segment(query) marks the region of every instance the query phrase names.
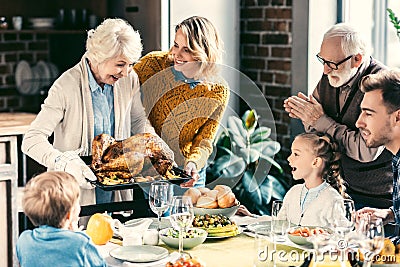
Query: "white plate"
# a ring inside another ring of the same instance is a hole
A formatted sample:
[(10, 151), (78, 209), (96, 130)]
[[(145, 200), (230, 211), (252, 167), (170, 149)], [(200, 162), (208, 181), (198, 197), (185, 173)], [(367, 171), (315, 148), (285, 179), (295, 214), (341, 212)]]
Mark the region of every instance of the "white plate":
[(268, 228), (270, 229), (271, 227), (271, 221), (260, 221), (262, 222), (258, 222), (251, 224), (250, 223), (247, 227), (247, 231), (250, 231), (251, 233), (255, 233), (257, 228), (263, 227)]
[(32, 95), (37, 93), (40, 89), (41, 87), (41, 83), (39, 70), (37, 66), (35, 66), (31, 68), (32, 72), (32, 77), (31, 86), (29, 91), (28, 94)]
[(36, 66), (38, 70), (40, 81), (41, 79), (40, 87), (48, 86), (50, 83), (50, 76), (51, 76), (49, 67), (48, 66), (44, 61), (38, 61)]
[(47, 62), (48, 68), (49, 66), (50, 73), (50, 77), (52, 81), (59, 77), (59, 71), (56, 65), (50, 62)]
[(30, 23), (32, 27), (32, 28), (36, 29), (47, 28), (52, 28), (54, 24), (55, 20), (54, 18), (29, 18), (28, 20)]
[(124, 246), (116, 248), (110, 251), (110, 256), (111, 256), (117, 259), (125, 261), (141, 263), (157, 261), (166, 257), (169, 255), (168, 250), (164, 248), (156, 246), (140, 245), (135, 246)]
[(24, 60), (21, 60), (17, 65), (15, 73), (15, 77), (17, 89), (21, 94), (28, 94), (31, 89), (32, 84), (31, 81), (33, 77), (32, 76), (32, 71), (28, 62)]

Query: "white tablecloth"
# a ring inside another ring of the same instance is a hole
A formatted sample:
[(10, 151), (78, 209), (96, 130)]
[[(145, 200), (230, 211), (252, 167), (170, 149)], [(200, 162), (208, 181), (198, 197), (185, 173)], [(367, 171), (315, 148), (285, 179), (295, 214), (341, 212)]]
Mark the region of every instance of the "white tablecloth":
[[(223, 267), (228, 266), (253, 267), (253, 263), (255, 255), (254, 240), (252, 233), (246, 232), (235, 237), (219, 239), (209, 239), (204, 243), (192, 249), (185, 251), (196, 257), (208, 267), (219, 266)], [(166, 262), (176, 260), (179, 255), (176, 251), (176, 249), (169, 248), (160, 241), (160, 246), (167, 248), (170, 253), (170, 256), (157, 262), (149, 263), (135, 263), (125, 262), (114, 258), (109, 255), (110, 251), (120, 246), (110, 242), (103, 246), (98, 246), (99, 251), (104, 258), (109, 266), (116, 267), (165, 267)], [(271, 220), (270, 216), (249, 217), (233, 216), (232, 219), (238, 225), (244, 227), (247, 225), (263, 221), (269, 221)], [(295, 244), (289, 240), (284, 241), (286, 242), (276, 244), (278, 249), (289, 250), (297, 250), (301, 251), (307, 248)], [(282, 263), (276, 265), (280, 266), (301, 265), (302, 262), (289, 262), (291, 261)]]

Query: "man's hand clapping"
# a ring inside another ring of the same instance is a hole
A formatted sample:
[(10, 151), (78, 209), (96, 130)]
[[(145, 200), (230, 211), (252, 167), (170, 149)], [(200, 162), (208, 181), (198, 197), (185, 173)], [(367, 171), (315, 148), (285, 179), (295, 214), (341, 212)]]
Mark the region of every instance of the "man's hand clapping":
[(298, 93), (298, 95), (290, 97), (284, 101), (284, 107), (286, 112), (288, 112), (290, 117), (299, 119), (305, 124), (313, 126), (318, 119), (325, 114), (323, 109), (320, 103), (311, 95), (308, 97), (302, 93)]

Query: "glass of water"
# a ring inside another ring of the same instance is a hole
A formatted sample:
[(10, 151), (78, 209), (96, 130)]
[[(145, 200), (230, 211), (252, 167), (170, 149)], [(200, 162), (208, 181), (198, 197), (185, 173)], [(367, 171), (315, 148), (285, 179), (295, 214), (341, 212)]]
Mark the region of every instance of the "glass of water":
[(288, 230), (290, 226), (290, 223), (286, 215), (282, 215), (282, 213), (280, 212), (283, 207), (283, 201), (281, 200), (274, 200), (272, 206), (272, 213), (271, 211), (272, 219), (272, 229), (274, 240), (274, 242), (284, 242), (286, 239), (286, 235)]
[(275, 260), (274, 253), (275, 249), (272, 238), (271, 226), (260, 226), (255, 229), (254, 250), (255, 251), (254, 258), (254, 267), (269, 266), (267, 265), (273, 264), (274, 266)]

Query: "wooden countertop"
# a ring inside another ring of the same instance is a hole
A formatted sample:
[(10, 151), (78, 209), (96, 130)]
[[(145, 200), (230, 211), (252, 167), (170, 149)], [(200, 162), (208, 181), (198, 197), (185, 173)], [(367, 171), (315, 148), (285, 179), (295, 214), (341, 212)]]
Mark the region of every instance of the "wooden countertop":
[(24, 134), (27, 130), (31, 123), (36, 117), (36, 114), (19, 112), (14, 112), (10, 113), (0, 113), (0, 136), (17, 135)]

